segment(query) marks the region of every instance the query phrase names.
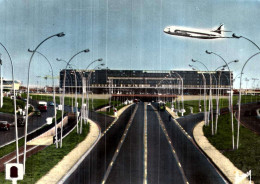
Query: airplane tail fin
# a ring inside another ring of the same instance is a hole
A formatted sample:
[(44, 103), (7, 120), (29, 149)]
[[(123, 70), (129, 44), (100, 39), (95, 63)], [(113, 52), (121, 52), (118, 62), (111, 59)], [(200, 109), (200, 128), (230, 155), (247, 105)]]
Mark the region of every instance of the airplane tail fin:
[(224, 30), (224, 24), (222, 24), (215, 30), (212, 31), (220, 34), (222, 34), (222, 33)]
[(219, 34), (222, 34), (222, 32), (232, 32), (230, 31), (225, 31), (224, 28), (224, 24), (220, 24), (220, 26), (215, 30), (212, 31), (215, 32)]

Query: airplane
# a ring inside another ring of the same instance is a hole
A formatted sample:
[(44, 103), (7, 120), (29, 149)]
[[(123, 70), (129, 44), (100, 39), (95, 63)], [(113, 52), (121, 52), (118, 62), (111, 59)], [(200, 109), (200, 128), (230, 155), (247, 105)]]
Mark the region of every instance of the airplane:
[(202, 39), (209, 39), (226, 38), (231, 38), (229, 37), (225, 37), (223, 33), (224, 32), (232, 32), (230, 31), (224, 31), (224, 26), (222, 23), (217, 29), (213, 30), (209, 30), (197, 29), (189, 28), (174, 26), (169, 26), (164, 29), (164, 32), (167, 34), (178, 36), (188, 37)]

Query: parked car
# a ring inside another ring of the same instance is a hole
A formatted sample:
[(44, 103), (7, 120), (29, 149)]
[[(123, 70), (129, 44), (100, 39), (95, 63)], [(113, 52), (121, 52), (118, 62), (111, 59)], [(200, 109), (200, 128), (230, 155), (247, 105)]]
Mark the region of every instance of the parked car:
[(0, 129), (6, 130), (10, 130), (10, 124), (6, 121), (0, 121)]

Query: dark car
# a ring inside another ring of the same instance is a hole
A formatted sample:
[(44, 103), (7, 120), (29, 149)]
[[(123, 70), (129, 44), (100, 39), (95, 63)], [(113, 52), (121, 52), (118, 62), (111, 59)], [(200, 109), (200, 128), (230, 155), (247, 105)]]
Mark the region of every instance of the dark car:
[(50, 106), (54, 106), (54, 102), (49, 102), (48, 105)]
[(19, 117), (17, 120), (17, 126), (20, 126), (21, 127), (25, 125), (25, 118), (23, 117)]
[(37, 116), (41, 116), (41, 112), (39, 110), (35, 110), (37, 111), (34, 111), (34, 115)]
[(6, 130), (10, 130), (10, 124), (6, 121), (0, 121), (0, 129)]

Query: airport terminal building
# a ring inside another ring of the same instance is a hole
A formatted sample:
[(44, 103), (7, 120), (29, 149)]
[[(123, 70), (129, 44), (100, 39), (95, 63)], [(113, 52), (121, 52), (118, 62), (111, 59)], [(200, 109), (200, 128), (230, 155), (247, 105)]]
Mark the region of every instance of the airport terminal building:
[[(192, 70), (170, 70), (166, 71), (152, 70), (112, 70), (108, 69), (92, 70), (75, 70), (69, 69), (60, 71), (60, 88), (64, 87), (63, 86), (64, 73), (66, 70), (65, 88), (67, 92), (73, 92), (77, 89), (78, 93), (82, 93), (82, 86), (88, 86), (87, 90), (99, 94), (174, 94), (178, 95), (183, 87), (184, 94), (198, 94), (203, 93), (204, 87), (204, 77), (205, 79), (207, 92), (212, 87), (214, 94), (219, 86), (223, 93), (225, 94), (229, 91), (230, 85), (230, 71), (209, 71), (200, 72)], [(233, 74), (231, 71), (231, 83), (233, 80)], [(212, 85), (210, 85), (210, 76), (212, 80)]]

